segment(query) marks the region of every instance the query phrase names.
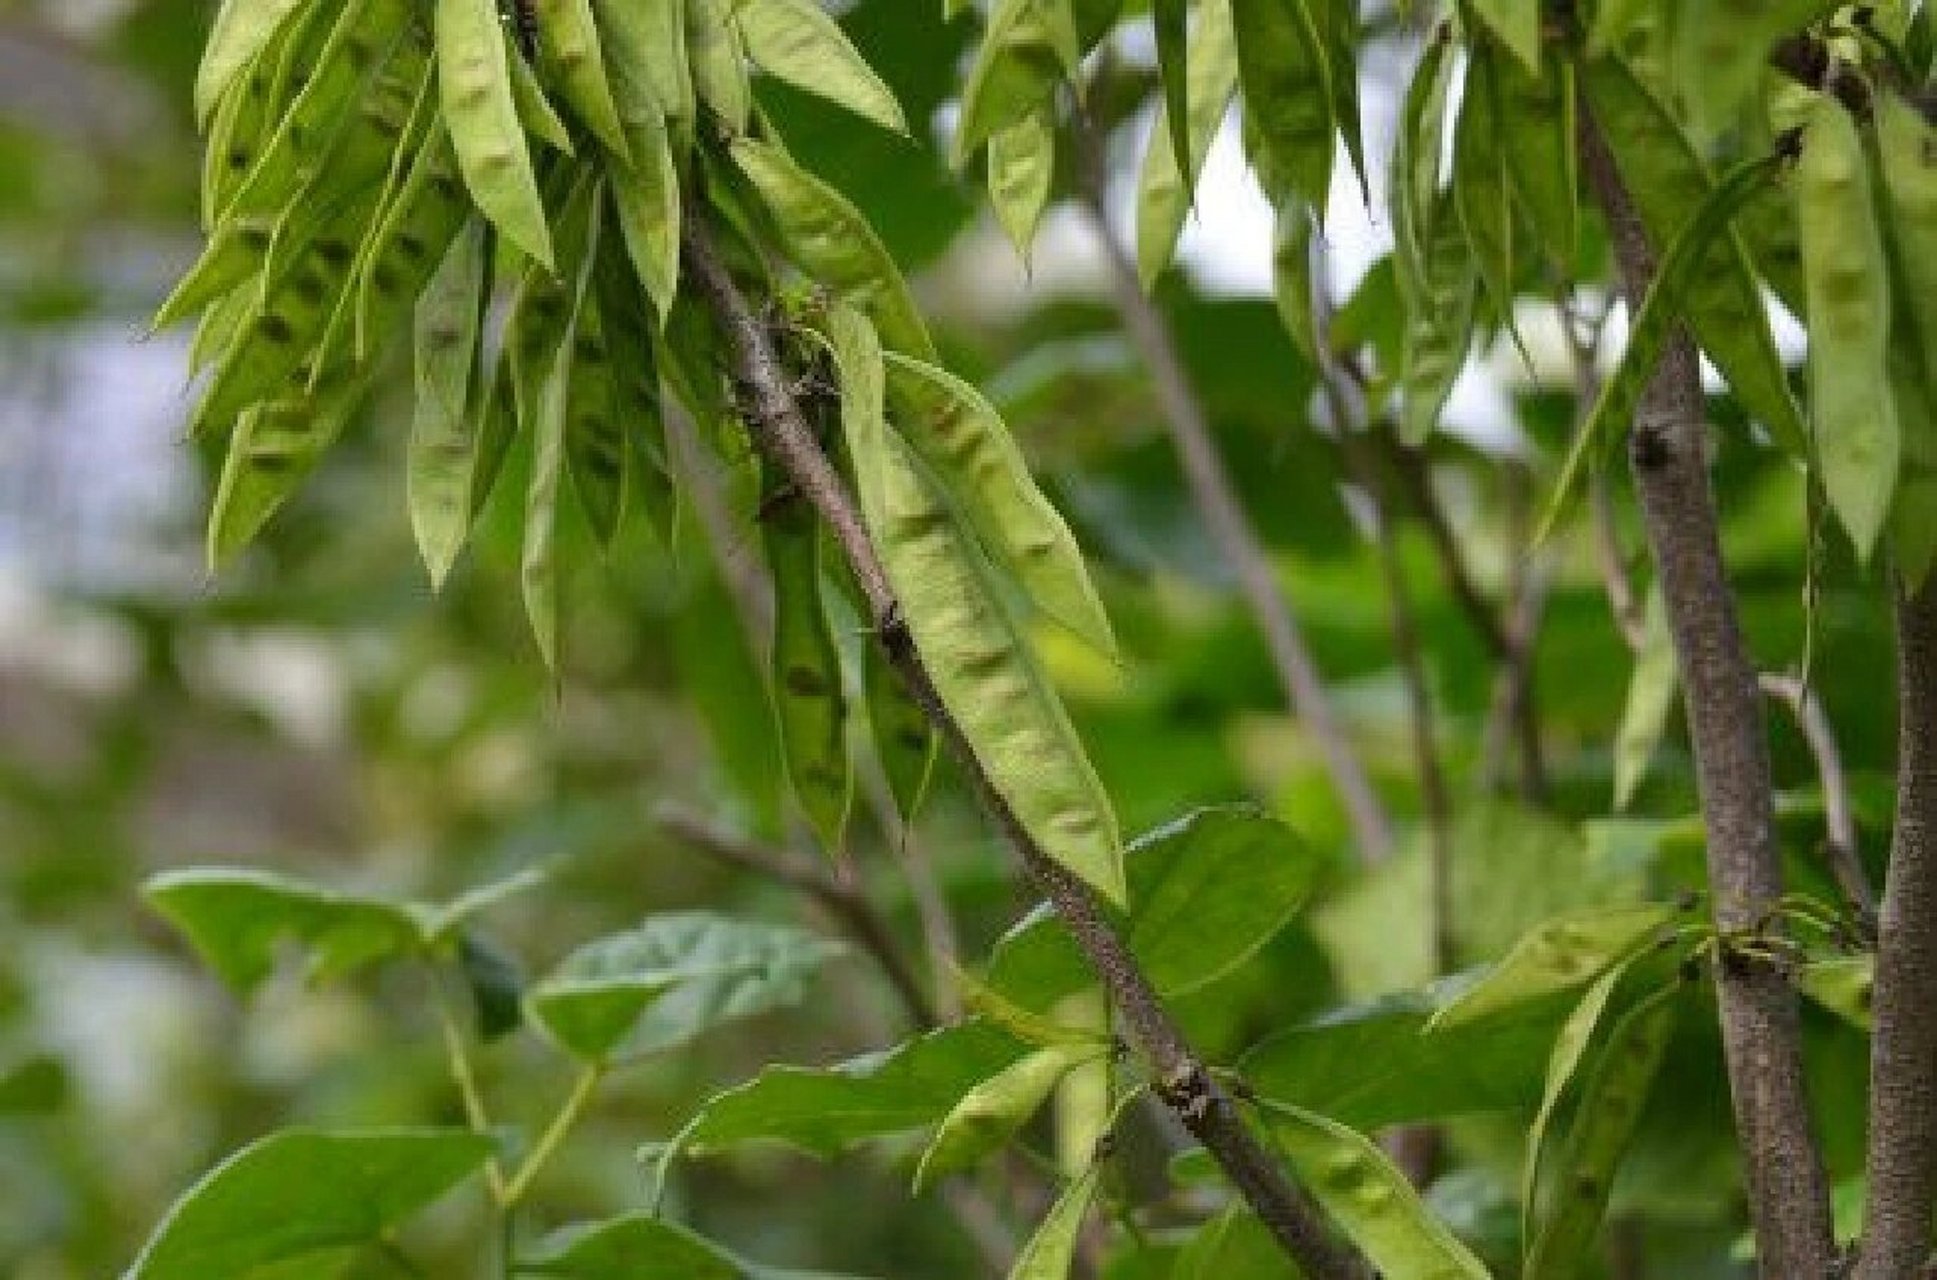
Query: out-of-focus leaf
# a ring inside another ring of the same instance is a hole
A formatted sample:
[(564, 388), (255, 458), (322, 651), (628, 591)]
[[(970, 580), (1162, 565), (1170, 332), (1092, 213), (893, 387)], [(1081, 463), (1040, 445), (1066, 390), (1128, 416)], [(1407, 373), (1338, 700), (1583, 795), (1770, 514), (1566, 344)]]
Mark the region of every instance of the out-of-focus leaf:
[(338, 1132), (291, 1128), (247, 1146), (207, 1174), (175, 1203), (130, 1269), (125, 1280), (247, 1280), (272, 1268), (330, 1250), (372, 1243), (461, 1182), (483, 1164), (494, 1148), (490, 1138), (457, 1129), (380, 1129)]
[(566, 1050), (590, 1060), (635, 1056), (680, 1045), (720, 1022), (750, 1016), (799, 1001), (807, 980), (825, 960), (845, 950), (839, 945), (790, 928), (732, 919), (704, 911), (653, 916), (633, 930), (596, 941), (576, 950), (528, 993), (527, 1014)]

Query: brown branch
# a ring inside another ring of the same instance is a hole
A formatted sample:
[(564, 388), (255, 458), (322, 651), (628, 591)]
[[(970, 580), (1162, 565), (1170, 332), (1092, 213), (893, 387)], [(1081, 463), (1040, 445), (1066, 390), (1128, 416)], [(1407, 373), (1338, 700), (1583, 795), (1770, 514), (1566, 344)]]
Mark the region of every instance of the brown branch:
[(1866, 1230), (1856, 1280), (1897, 1280), (1918, 1274), (1928, 1255), (1933, 1202), (1937, 1200), (1937, 1038), (1937, 932), (1931, 925), (1937, 918), (1937, 576), (1912, 596), (1899, 595), (1897, 606), (1899, 725), (1898, 798), (1892, 849), (1881, 909), (1873, 997), (1874, 1022), (1870, 1082)]
[(1079, 122), (1079, 144), (1090, 153), (1082, 164), (1081, 201), (1103, 251), (1115, 307), (1151, 378), (1192, 498), (1210, 536), (1233, 573), (1266, 644), (1277, 678), (1297, 719), (1316, 742), (1347, 815), (1361, 861), (1374, 863), (1389, 855), (1393, 842), (1389, 820), (1339, 720), (1298, 618), (1240, 501), (1166, 320), (1143, 291), (1136, 267), (1104, 209), (1101, 142), (1085, 122)]
[(921, 656), (907, 640), (892, 588), (853, 501), (792, 396), (769, 335), (713, 246), (704, 207), (689, 204), (683, 232), (686, 281), (720, 322), (744, 420), (757, 446), (784, 469), (821, 516), (854, 573), (886, 652), (951, 750), (993, 821), (1048, 899), (1107, 990), (1130, 1039), (1145, 1056), (1160, 1095), (1207, 1149), (1288, 1254), (1317, 1280), (1370, 1280), (1371, 1270), (1355, 1250), (1332, 1235), (1321, 1212), (1305, 1193), (1290, 1182), (1170, 1017), (1086, 884), (1046, 855), (993, 785), (959, 726), (943, 705)]
[[(1670, 342), (1640, 404), (1629, 446), (1644, 521), (1655, 558), (1680, 668), (1708, 839), (1707, 865), (1716, 923), (1726, 933), (1770, 928), (1782, 891), (1762, 708), (1720, 546), (1719, 525), (1705, 456), (1706, 420), (1696, 349), (1684, 330)], [(1776, 967), (1734, 954), (1715, 968), (1724, 1045), (1762, 1275), (1791, 1280), (1829, 1275), (1834, 1257), (1826, 1180), (1811, 1123), (1804, 1081), (1796, 994)], [(1591, 110), (1583, 102), (1579, 117), (1582, 165), (1609, 227), (1630, 307), (1637, 307), (1656, 271), (1656, 257), (1619, 169)]]
[(719, 861), (799, 891), (817, 902), (876, 963), (901, 1002), (910, 1022), (919, 1030), (931, 1029), (940, 1024), (937, 1015), (887, 922), (856, 884), (838, 878), (828, 865), (807, 860), (783, 848), (771, 847), (720, 828), (682, 806), (666, 802), (655, 811), (655, 822), (660, 828), (696, 850)]

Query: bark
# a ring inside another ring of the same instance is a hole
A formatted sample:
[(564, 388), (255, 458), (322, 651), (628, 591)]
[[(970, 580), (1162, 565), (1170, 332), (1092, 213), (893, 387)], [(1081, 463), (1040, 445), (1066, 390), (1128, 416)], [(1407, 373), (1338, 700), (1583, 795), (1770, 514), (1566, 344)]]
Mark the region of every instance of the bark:
[(1920, 1275), (1930, 1248), (1933, 1202), (1937, 1200), (1937, 576), (1914, 595), (1899, 598), (1897, 609), (1899, 717), (1898, 795), (1892, 851), (1879, 918), (1870, 1085), (1867, 1222), (1857, 1280), (1905, 1280)]
[[(1680, 669), (1707, 836), (1707, 866), (1716, 925), (1726, 939), (1775, 927), (1782, 892), (1762, 703), (1728, 580), (1706, 458), (1706, 422), (1696, 349), (1684, 330), (1671, 341), (1639, 407), (1630, 441), (1630, 458), (1650, 546), (1656, 561)], [(1715, 971), (1724, 1045), (1762, 1275), (1773, 1280), (1810, 1280), (1830, 1274), (1834, 1258), (1826, 1183), (1809, 1113), (1802, 1067), (1797, 997), (1780, 969), (1725, 945)], [(1656, 258), (1607, 143), (1584, 103), (1580, 117), (1582, 167), (1606, 216), (1630, 307), (1638, 307), (1655, 272)]]

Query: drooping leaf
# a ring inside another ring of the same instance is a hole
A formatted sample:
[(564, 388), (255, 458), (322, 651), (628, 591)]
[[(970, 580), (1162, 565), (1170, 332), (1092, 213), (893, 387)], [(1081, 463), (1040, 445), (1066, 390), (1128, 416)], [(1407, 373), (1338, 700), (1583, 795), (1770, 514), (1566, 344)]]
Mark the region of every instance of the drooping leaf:
[(1108, 1055), (1108, 1047), (1092, 1044), (1066, 1043), (1037, 1049), (975, 1086), (951, 1110), (924, 1152), (913, 1179), (916, 1195), (942, 1178), (972, 1168), (1005, 1145), (1040, 1108), (1070, 1071), (1087, 1061)]
[(1237, 49), (1230, 0), (1204, 0), (1188, 55), (1184, 132), (1188, 138), (1187, 155), (1180, 156), (1173, 136), (1179, 131), (1167, 104), (1160, 107), (1160, 122), (1152, 131), (1139, 177), (1136, 242), (1139, 274), (1145, 289), (1150, 288), (1172, 259), (1192, 203), (1192, 198), (1203, 163), (1236, 91), (1238, 79)]
[(420, 919), (404, 906), (378, 898), (340, 892), (270, 872), (238, 868), (194, 868), (157, 874), (144, 885), (144, 894), (155, 908), (177, 926), (210, 968), (238, 991), (247, 991), (272, 972), (279, 943), (295, 939), (313, 951), (312, 972), (319, 977), (337, 976), (414, 949), (421, 942)]
[[(1125, 858), (1131, 906), (1124, 923), (1132, 950), (1161, 994), (1177, 997), (1208, 984), (1251, 957), (1298, 913), (1317, 883), (1321, 860), (1288, 828), (1253, 807), (1233, 806), (1198, 810), (1133, 842)], [(988, 965), (987, 983), (1007, 998), (1039, 1011), (1088, 983), (1090, 974), (1068, 933), (1052, 914), (1040, 909), (1023, 920), (998, 943)]]
[(1068, 1280), (1081, 1228), (1095, 1194), (1100, 1176), (1100, 1166), (1093, 1167), (1066, 1185), (1030, 1238), (1023, 1247), (1010, 1271), (1008, 1280)]
[(736, 15), (748, 54), (762, 70), (807, 92), (819, 95), (891, 131), (905, 133), (908, 127), (896, 97), (820, 6), (819, 0), (736, 0)]
[(1615, 809), (1626, 809), (1644, 778), (1674, 705), (1679, 685), (1673, 640), (1658, 583), (1648, 594), (1644, 613), (1641, 650), (1637, 653), (1615, 746)]

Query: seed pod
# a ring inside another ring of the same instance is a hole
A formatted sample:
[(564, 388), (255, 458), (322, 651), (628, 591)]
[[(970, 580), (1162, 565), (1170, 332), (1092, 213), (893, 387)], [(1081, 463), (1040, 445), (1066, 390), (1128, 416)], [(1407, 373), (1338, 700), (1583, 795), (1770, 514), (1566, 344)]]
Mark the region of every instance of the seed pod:
[(1674, 918), (1674, 908), (1659, 904), (1590, 909), (1568, 913), (1543, 923), (1522, 938), (1486, 976), (1437, 1011), (1428, 1024), (1428, 1031), (1449, 1028), (1586, 984), (1641, 948)]
[(667, 122), (644, 83), (622, 68), (615, 80), (631, 158), (609, 167), (618, 225), (640, 282), (652, 299), (663, 323), (677, 294), (681, 228), (680, 181)]
[(416, 304), (414, 364), (415, 410), (407, 464), (408, 506), (415, 538), (434, 586), (441, 587), (470, 528), (470, 498), (478, 442), (473, 401), (492, 389), (478, 379), (478, 359), (483, 318), (489, 299), (491, 240), (488, 222), (473, 214)]
[(1523, 1273), (1527, 1280), (1565, 1280), (1578, 1274), (1589, 1257), (1604, 1214), (1615, 1173), (1632, 1140), (1679, 1015), (1679, 984), (1656, 993), (1625, 1015), (1615, 1027), (1588, 1080), (1568, 1142), (1566, 1156), (1552, 1204), (1529, 1251)]
[(638, 279), (618, 237), (600, 236), (593, 284), (607, 347), (611, 355), (615, 410), (622, 434), (638, 457), (627, 465), (628, 486), (664, 545), (671, 547), (676, 513), (661, 404), (652, 303)]
[[(526, 133), (565, 155), (573, 157), (576, 153), (565, 123), (552, 105), (527, 58), (515, 48), (508, 47), (506, 57), (514, 106), (518, 120)], [(508, 46), (512, 38), (508, 33), (505, 38)]]
[(1533, 1240), (1535, 1204), (1546, 1132), (1565, 1093), (1576, 1076), (1602, 1020), (1614, 991), (1630, 965), (1625, 961), (1615, 965), (1591, 984), (1558, 1032), (1549, 1058), (1541, 1101), (1526, 1137), (1520, 1195), (1522, 1240)]
[(887, 402), (895, 423), (957, 509), (966, 516), (979, 541), (999, 568), (1014, 576), (1037, 608), (1105, 655), (1116, 656), (1115, 638), (1078, 546), (1065, 521), (1036, 485), (1022, 454), (998, 413), (970, 386), (939, 368), (891, 352), (886, 358)]
[(409, 41), (410, 5), (404, 0), (347, 0), (276, 131), (223, 213), (255, 214), (279, 210), (300, 192), (331, 152), (331, 143), (355, 115), (355, 107), (385, 67), (400, 41)]
[(493, 0), (436, 0), (435, 22), (438, 75), (444, 116), (465, 182), (477, 204), (513, 245), (547, 268), (553, 265), (552, 243), (531, 160), (513, 97), (504, 39)]
[(782, 235), (786, 252), (801, 269), (850, 304), (865, 308), (889, 348), (931, 363), (936, 357), (931, 339), (899, 269), (863, 215), (842, 194), (801, 168), (779, 148), (744, 137), (732, 145), (733, 162), (755, 187)]
[(285, 27), (303, 0), (224, 0), (210, 31), (196, 77), (194, 96), (197, 123), (206, 127), (231, 85)]
[(308, 384), (315, 367), (314, 348), (336, 303), (345, 295), (355, 246), (366, 233), (376, 198), (373, 188), (333, 203), (329, 216), (301, 263), (263, 299), (256, 299), (239, 326), (190, 422), (189, 432), (194, 438), (206, 438), (228, 429), (244, 411), (261, 401), (286, 398)]
[(1518, 59), (1504, 58), (1493, 61), (1493, 88), (1499, 105), (1500, 147), (1511, 184), (1552, 262), (1563, 271), (1571, 267), (1578, 247), (1579, 231), (1578, 169), (1575, 71), (1570, 62), (1551, 60), (1540, 75), (1531, 74)]
[[(1422, 264), (1408, 269), (1405, 254), (1397, 254), (1395, 278), (1405, 315), (1401, 354), (1401, 438), (1411, 446), (1423, 445), (1431, 435), (1465, 363), (1476, 319), (1480, 278), (1462, 233), (1451, 193), (1441, 195), (1432, 216)], [(1395, 235), (1412, 238), (1409, 201), (1394, 201)]]
[(1301, 1182), (1381, 1275), (1419, 1280), (1489, 1280), (1486, 1268), (1428, 1209), (1406, 1178), (1372, 1142), (1350, 1129), (1324, 1117), (1288, 1105), (1267, 1101), (1272, 1134)]
[(1795, 181), (1810, 323), (1810, 402), (1825, 492), (1862, 559), (1867, 559), (1881, 531), (1894, 493), (1902, 441), (1888, 378), (1890, 294), (1887, 263), (1868, 178), (1868, 162), (1854, 121), (1835, 98), (1823, 95), (1812, 110)]
[(1002, 798), (1049, 855), (1119, 905), (1126, 896), (1121, 845), (1113, 811), (1060, 701), (1019, 634), (971, 537), (933, 486), (906, 441), (885, 422), (879, 346), (863, 316), (838, 305), (830, 312), (830, 333), (842, 380), (843, 424), (865, 521), (880, 550), (905, 625), (943, 700)]
[[(676, 156), (683, 163), (692, 149), (696, 116), (696, 91), (686, 52), (686, 0), (592, 0), (599, 30), (608, 49), (614, 94), (620, 107), (622, 123), (640, 124), (636, 106), (628, 104), (626, 81), (631, 80), (643, 90), (633, 96), (655, 104)], [(742, 8), (739, 15), (744, 26), (747, 10)]]
[(1078, 1065), (1106, 1056), (1109, 1049), (1092, 1044), (1059, 1044), (1035, 1050), (968, 1091), (945, 1118), (922, 1155), (912, 1182), (915, 1195), (920, 1195), (940, 1179), (970, 1170), (1005, 1146), (1043, 1105), (1059, 1082)]
[(1643, 618), (1641, 646), (1637, 652), (1615, 745), (1615, 809), (1625, 810), (1645, 775), (1667, 724), (1679, 686), (1676, 658), (1664, 600), (1658, 582), (1648, 595)]
[(875, 750), (903, 821), (913, 824), (920, 810), (930, 783), (937, 754), (937, 740), (932, 726), (898, 673), (875, 644), (863, 647), (864, 693)]
[(893, 93), (815, 0), (739, 0), (735, 14), (749, 57), (763, 71), (806, 92), (818, 95), (893, 132), (907, 133), (907, 123)]
[(1100, 1178), (1100, 1166), (1093, 1166), (1067, 1185), (1018, 1255), (1007, 1280), (1067, 1280), (1071, 1272), (1077, 1240)]
[(1050, 107), (1057, 85), (1076, 72), (1081, 56), (1075, 20), (1069, 0), (998, 0), (967, 78), (952, 153), (956, 167), (964, 166), (994, 134)]
[(621, 158), (627, 154), (627, 143), (607, 75), (605, 56), (589, 0), (548, 0), (536, 6), (541, 50), (546, 64), (552, 71), (564, 97), (595, 137)]
[(345, 374), (313, 392), (306, 388), (290, 398), (259, 404), (243, 414), (231, 436), (221, 477), (210, 510), (206, 534), (206, 550), (209, 572), (215, 574), (250, 541), (320, 463), (367, 392), (367, 379)]
[(746, 51), (728, 0), (686, 0), (685, 25), (688, 54), (697, 100), (711, 110), (732, 137), (747, 132), (752, 112), (752, 92), (746, 65)]

